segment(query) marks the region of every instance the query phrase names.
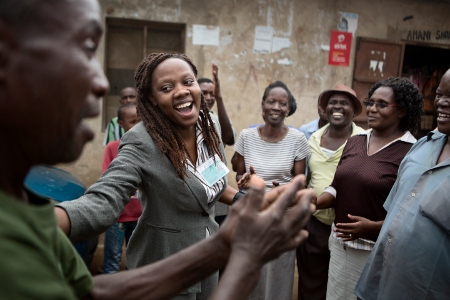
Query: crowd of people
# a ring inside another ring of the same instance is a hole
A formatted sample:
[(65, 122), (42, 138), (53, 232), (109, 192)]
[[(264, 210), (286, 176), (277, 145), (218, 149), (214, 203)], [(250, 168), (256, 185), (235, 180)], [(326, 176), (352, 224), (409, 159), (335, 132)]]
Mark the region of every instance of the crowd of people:
[[(76, 161), (86, 143), (93, 139), (93, 132), (82, 121), (99, 115), (99, 99), (108, 93), (109, 83), (94, 55), (102, 34), (100, 8), (95, 0), (18, 1), (4, 0), (0, 2), (0, 99), (2, 139), (0, 146), (2, 174), (0, 183), (0, 299), (216, 299), (291, 300), (296, 263), (298, 271), (298, 299), (448, 299), (450, 294), (450, 196), (446, 189), (450, 172), (450, 69), (444, 74), (436, 91), (437, 128), (417, 141), (413, 134), (419, 129), (424, 99), (413, 83), (403, 78), (387, 78), (372, 86), (362, 103), (353, 89), (341, 83), (317, 95), (318, 118), (299, 128), (288, 127), (284, 121), (297, 111), (297, 100), (283, 81), (271, 82), (262, 93), (261, 107), (263, 123), (243, 130), (237, 135), (228, 116), (220, 84), (218, 64), (212, 64), (212, 78), (199, 78), (196, 64), (185, 54), (150, 53), (135, 70), (135, 87), (124, 87), (120, 93), (120, 108), (106, 129), (102, 176), (78, 199), (57, 204), (24, 191), (23, 180), (33, 165)], [(103, 274), (92, 276), (71, 243), (95, 237), (104, 232), (105, 238)], [(236, 174), (237, 189), (228, 184), (229, 170), (224, 148), (235, 145), (230, 167)], [(356, 125), (352, 119), (363, 112), (367, 115), (367, 131)], [(120, 267), (124, 242), (126, 246), (126, 271)]]

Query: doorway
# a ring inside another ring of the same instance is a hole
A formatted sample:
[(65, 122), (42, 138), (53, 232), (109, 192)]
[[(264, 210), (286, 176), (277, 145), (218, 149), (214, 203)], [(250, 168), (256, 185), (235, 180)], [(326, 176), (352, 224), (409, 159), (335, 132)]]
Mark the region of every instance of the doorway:
[(122, 88), (130, 86), (135, 87), (134, 74), (135, 70), (144, 57), (153, 52), (184, 53), (185, 47), (185, 34), (186, 24), (182, 23), (170, 23), (114, 18), (106, 18), (106, 46), (105, 57), (106, 75), (110, 83), (110, 93), (104, 98), (102, 126), (104, 129), (112, 118), (117, 116), (117, 111), (119, 107), (120, 92)]
[[(428, 132), (436, 128), (436, 119), (434, 105), (435, 92), (443, 75), (450, 67), (450, 45), (446, 45), (405, 41), (396, 42), (392, 41), (358, 37), (357, 39), (355, 60), (353, 76), (353, 88), (356, 92), (361, 102), (367, 97), (368, 92), (373, 84), (389, 77), (404, 77), (409, 79), (417, 85), (420, 91), (424, 96), (424, 113), (421, 120), (421, 125), (419, 130), (413, 134), (418, 138), (425, 136)], [(364, 128), (368, 128), (366, 114), (362, 113), (354, 119), (356, 124)]]

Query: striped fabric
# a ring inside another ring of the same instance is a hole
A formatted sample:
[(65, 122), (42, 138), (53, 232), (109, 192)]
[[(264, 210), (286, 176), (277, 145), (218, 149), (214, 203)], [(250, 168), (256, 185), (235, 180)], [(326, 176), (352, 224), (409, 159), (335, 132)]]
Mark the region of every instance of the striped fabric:
[(272, 186), (272, 181), (276, 180), (282, 185), (290, 182), (293, 178), (292, 170), (295, 161), (299, 161), (306, 158), (310, 153), (309, 146), (304, 134), (295, 129), (290, 128), (287, 134), (281, 141), (274, 143), (265, 141), (260, 137), (258, 128), (249, 128), (242, 131), (235, 145), (235, 151), (244, 157), (246, 171), (249, 172), (250, 165), (252, 165), (257, 175), (264, 179), (266, 186), (266, 190), (270, 190)]
[(105, 131), (105, 137), (103, 142), (103, 146), (105, 146), (110, 142), (117, 140), (119, 140), (123, 135), (125, 133), (123, 128), (118, 124), (118, 117), (113, 117), (107, 126)]
[(215, 197), (224, 187), (225, 181), (223, 177), (218, 181), (211, 187), (204, 181), (202, 175), (197, 171), (197, 167), (198, 167), (209, 159), (213, 155), (210, 155), (208, 151), (202, 134), (200, 125), (197, 123), (196, 131), (197, 149), (197, 156), (196, 167), (188, 160), (186, 161), (188, 170), (199, 180), (205, 189), (207, 195), (208, 203), (210, 203)]

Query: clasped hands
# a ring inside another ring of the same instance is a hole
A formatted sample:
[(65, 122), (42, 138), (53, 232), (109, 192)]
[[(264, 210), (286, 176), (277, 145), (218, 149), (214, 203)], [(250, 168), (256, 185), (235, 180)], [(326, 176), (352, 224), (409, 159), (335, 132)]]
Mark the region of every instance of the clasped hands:
[(288, 184), (274, 188), (269, 192), (265, 193), (265, 182), (257, 176), (251, 168), (252, 173), (247, 180), (248, 191), (245, 197), (233, 204), (229, 214), (218, 233), (222, 235), (229, 243), (231, 252), (235, 251), (248, 253), (258, 264), (262, 264), (277, 257), (284, 252), (295, 248), (308, 237), (308, 232), (303, 229), (315, 209), (311, 201), (315, 194), (313, 190), (304, 189), (306, 180), (304, 175), (297, 176)]

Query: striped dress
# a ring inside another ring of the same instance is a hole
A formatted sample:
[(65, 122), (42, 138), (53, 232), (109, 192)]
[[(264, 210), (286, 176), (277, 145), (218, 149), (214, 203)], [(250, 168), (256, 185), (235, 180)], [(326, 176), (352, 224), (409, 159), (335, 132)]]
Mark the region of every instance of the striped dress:
[[(256, 174), (265, 180), (267, 190), (271, 190), (272, 180), (277, 180), (281, 185), (290, 182), (293, 178), (292, 170), (295, 161), (299, 161), (306, 158), (310, 152), (309, 146), (304, 134), (291, 127), (285, 137), (280, 141), (273, 143), (262, 140), (259, 134), (258, 128), (249, 128), (242, 131), (235, 146), (235, 151), (244, 156), (246, 171), (249, 172), (250, 164), (254, 167)], [(268, 263), (262, 268), (260, 277), (256, 286), (248, 298), (250, 300), (291, 300), (293, 287), (295, 259), (295, 250), (283, 254), (278, 258)]]
[(290, 182), (293, 178), (292, 170), (295, 161), (299, 161), (306, 158), (310, 152), (309, 146), (304, 134), (295, 129), (291, 128), (283, 139), (275, 143), (264, 141), (259, 134), (258, 128), (249, 128), (242, 131), (234, 147), (235, 151), (244, 157), (246, 171), (249, 172), (250, 165), (252, 165), (257, 175), (264, 179), (266, 185), (266, 189), (270, 190), (273, 180), (277, 180), (282, 185)]

